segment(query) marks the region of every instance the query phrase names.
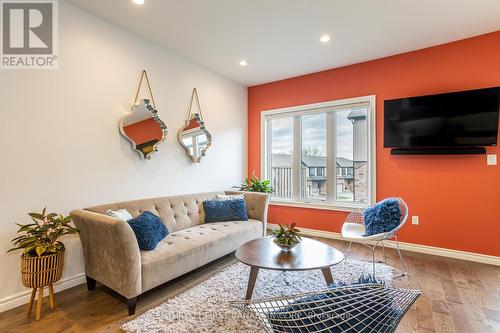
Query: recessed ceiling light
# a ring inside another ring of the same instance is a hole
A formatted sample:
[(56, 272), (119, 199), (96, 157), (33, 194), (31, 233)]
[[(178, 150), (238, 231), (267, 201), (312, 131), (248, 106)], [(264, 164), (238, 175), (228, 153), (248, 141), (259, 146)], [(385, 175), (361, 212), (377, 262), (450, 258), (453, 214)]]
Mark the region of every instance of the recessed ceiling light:
[(326, 43), (330, 41), (330, 36), (328, 35), (322, 35), (320, 38), (320, 42), (322, 43)]
[(240, 66), (247, 66), (247, 64), (248, 64), (246, 60), (242, 60), (239, 62)]
[(138, 5), (143, 5), (144, 4), (144, 0), (132, 0), (132, 2)]

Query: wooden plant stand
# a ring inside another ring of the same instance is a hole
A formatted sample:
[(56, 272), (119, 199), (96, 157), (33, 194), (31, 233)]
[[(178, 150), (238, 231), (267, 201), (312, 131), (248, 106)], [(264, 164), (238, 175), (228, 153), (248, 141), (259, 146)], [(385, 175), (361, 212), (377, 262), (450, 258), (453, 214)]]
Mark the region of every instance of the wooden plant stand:
[[(38, 288), (38, 297), (36, 310), (35, 319), (39, 320), (41, 316), (41, 309), (43, 301), (43, 291), (44, 287), (41, 287), (37, 288), (33, 288), (32, 290), (28, 311), (28, 315), (30, 315), (32, 311), (33, 306), (36, 295), (37, 290)], [(49, 304), (52, 311), (55, 307), (54, 295), (53, 288), (53, 284), (51, 284), (47, 287), (49, 287)]]
[(54, 294), (53, 289), (53, 284), (61, 278), (63, 269), (64, 253), (56, 253), (54, 254), (44, 255), (40, 257), (32, 257), (24, 255), (21, 256), (21, 267), (22, 279), (24, 286), (32, 288), (32, 290), (28, 310), (28, 315), (31, 314), (36, 295), (38, 288), (38, 298), (35, 317), (36, 321), (40, 319), (43, 299), (44, 288), (48, 286), (49, 290), (49, 304), (51, 309), (55, 308)]

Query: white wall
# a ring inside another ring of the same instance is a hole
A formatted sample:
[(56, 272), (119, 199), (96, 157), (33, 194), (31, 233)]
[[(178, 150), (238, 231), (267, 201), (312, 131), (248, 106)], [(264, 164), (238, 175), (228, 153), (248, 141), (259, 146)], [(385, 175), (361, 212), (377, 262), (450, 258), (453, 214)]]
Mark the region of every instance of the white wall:
[[(21, 283), (19, 253), (5, 254), (17, 229), (13, 222), (28, 223), (27, 212), (38, 211), (46, 205), (49, 210), (67, 214), (70, 210), (102, 203), (175, 194), (227, 189), (241, 181), (246, 167), (246, 88), (178, 57), (159, 47), (119, 28), (68, 3), (61, 1), (59, 11), (59, 70), (0, 70), (0, 140), (1, 144), (0, 179), (0, 311), (25, 302), (27, 290)], [(139, 159), (137, 153), (131, 150), (128, 142), (119, 135), (118, 122), (129, 111), (142, 69), (147, 69), (160, 116), (169, 128), (168, 138), (149, 161)], [(193, 87), (198, 88), (206, 124), (213, 137), (213, 144), (200, 164), (192, 164), (177, 141), (177, 131), (182, 127)], [(63, 288), (82, 282), (83, 261), (78, 237), (64, 239), (67, 251)]]

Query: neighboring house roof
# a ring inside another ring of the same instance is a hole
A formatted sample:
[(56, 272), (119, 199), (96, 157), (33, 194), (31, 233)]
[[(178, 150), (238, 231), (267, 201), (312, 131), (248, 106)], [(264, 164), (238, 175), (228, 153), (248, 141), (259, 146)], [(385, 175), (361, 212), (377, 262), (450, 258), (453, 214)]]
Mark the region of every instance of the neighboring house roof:
[(337, 161), (336, 161), (338, 166), (343, 167), (353, 167), (353, 161), (349, 159), (341, 157), (337, 157)]
[(292, 157), (291, 155), (285, 154), (273, 154), (272, 157), (272, 167), (279, 168), (291, 168), (292, 162), (291, 164)]
[(326, 167), (327, 163), (327, 160), (325, 156), (316, 156), (304, 155), (306, 156), (302, 156), (302, 162), (305, 166), (310, 167)]
[(363, 109), (355, 109), (350, 112), (347, 118), (350, 119), (356, 120), (365, 119), (366, 117), (367, 112), (365, 108), (361, 108)]
[[(292, 156), (288, 154), (272, 154), (272, 167), (279, 168), (290, 168), (292, 164)], [(311, 156), (307, 155), (302, 158), (303, 164), (307, 167), (326, 167), (327, 162), (327, 158), (324, 156)], [(336, 161), (338, 166), (340, 167), (353, 168), (353, 161), (349, 159), (341, 157), (337, 157)]]

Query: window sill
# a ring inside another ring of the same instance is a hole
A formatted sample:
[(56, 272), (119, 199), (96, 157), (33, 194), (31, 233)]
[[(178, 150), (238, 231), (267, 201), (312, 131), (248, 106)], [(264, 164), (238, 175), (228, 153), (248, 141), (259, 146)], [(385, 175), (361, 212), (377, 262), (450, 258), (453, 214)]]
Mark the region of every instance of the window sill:
[(294, 207), (301, 208), (314, 209), (334, 211), (348, 212), (357, 211), (365, 209), (369, 205), (365, 204), (341, 204), (343, 205), (329, 203), (311, 202), (305, 202), (291, 201), (272, 199), (269, 205), (278, 206)]

